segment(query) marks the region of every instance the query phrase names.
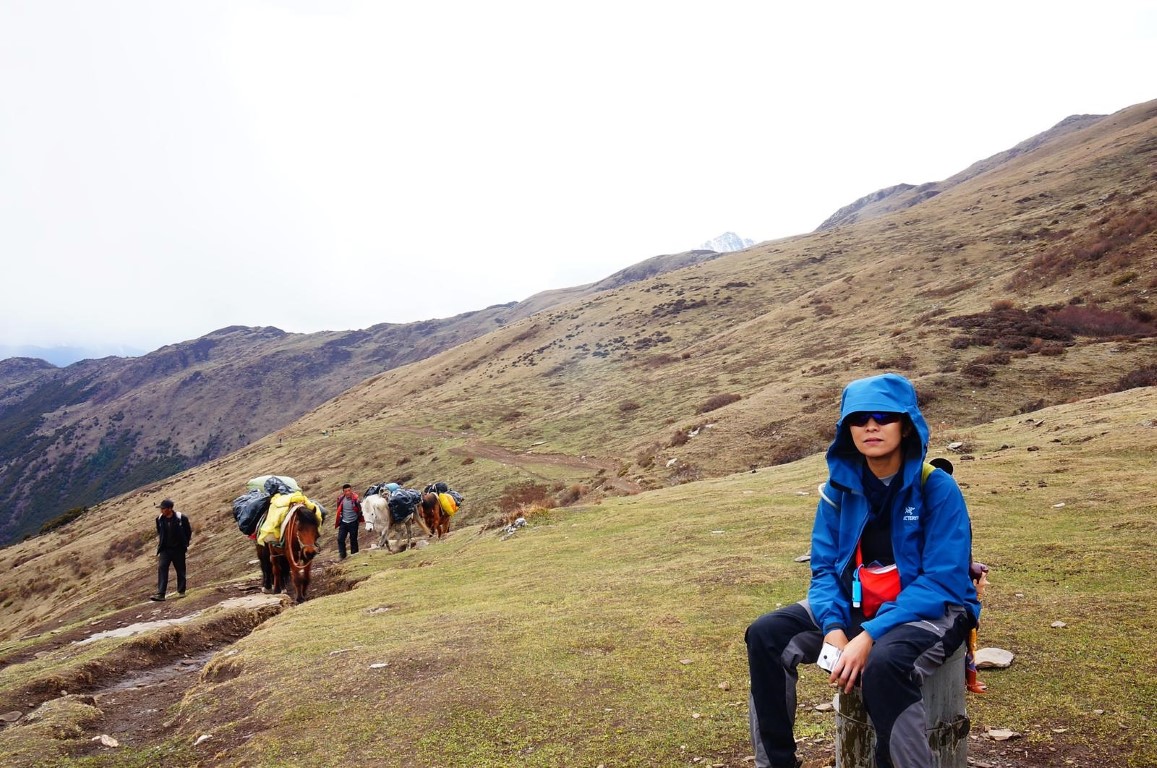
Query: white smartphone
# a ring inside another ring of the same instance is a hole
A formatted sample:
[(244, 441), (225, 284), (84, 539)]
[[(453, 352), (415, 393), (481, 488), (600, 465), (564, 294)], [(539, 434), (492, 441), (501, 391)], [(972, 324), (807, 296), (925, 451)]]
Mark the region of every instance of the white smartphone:
[(822, 669), (829, 672), (833, 671), (834, 667), (842, 652), (840, 649), (833, 645), (825, 642), (822, 647), (821, 651), (816, 663)]

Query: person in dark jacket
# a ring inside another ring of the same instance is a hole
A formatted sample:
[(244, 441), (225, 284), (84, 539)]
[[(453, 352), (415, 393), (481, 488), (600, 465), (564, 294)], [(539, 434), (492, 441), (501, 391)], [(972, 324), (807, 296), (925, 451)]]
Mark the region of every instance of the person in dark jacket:
[(174, 502), (167, 498), (160, 503), (160, 514), (156, 517), (158, 572), (158, 592), (149, 598), (154, 601), (164, 601), (167, 589), (169, 566), (173, 566), (176, 572), (178, 597), (183, 597), (186, 590), (186, 553), (192, 538), (192, 532), (189, 520), (184, 514), (174, 511)]
[[(835, 438), (826, 453), (830, 480), (822, 487), (811, 539), (811, 582), (806, 600), (759, 617), (745, 632), (751, 682), (749, 721), (757, 768), (795, 768), (799, 765), (793, 731), (797, 666), (816, 662), (825, 643), (838, 648), (828, 682), (848, 693), (858, 684), (876, 732), (875, 764), (880, 768), (923, 768), (934, 763), (927, 737), (921, 684), (961, 646), (979, 619), (980, 605), (968, 570), (972, 530), (963, 497), (952, 476), (939, 469), (922, 476), (930, 429), (918, 408), (915, 389), (907, 379), (895, 374), (885, 374), (851, 382), (844, 390)], [(868, 587), (883, 575), (892, 579), (885, 589)]]
[(349, 539), (349, 554), (355, 554), (359, 553), (358, 534), (358, 527), (364, 520), (361, 504), (357, 494), (353, 490), (350, 484), (344, 484), (341, 493), (336, 502), (335, 526), (338, 530), (338, 541), (339, 559), (347, 558), (346, 543), (347, 536)]

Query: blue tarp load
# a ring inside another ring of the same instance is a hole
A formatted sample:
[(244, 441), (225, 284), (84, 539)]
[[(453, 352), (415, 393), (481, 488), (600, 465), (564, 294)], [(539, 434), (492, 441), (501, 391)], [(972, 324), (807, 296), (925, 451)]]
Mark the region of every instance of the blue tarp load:
[(399, 522), (415, 512), (417, 506), (421, 501), (422, 496), (420, 492), (412, 489), (400, 488), (390, 493), (387, 501), (391, 517), (394, 522)]
[(247, 535), (251, 535), (255, 532), (260, 521), (268, 509), (271, 496), (265, 493), (263, 489), (258, 488), (251, 490), (234, 500), (232, 504), (234, 518), (241, 532)]

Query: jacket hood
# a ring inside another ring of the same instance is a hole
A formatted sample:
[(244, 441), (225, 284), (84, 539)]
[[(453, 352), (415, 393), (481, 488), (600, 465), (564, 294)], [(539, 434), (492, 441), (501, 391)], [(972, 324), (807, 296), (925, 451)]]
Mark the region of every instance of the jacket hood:
[(836, 426), (836, 435), (827, 452), (829, 467), (833, 477), (846, 484), (851, 484), (851, 478), (837, 471), (837, 465), (842, 465), (849, 470), (853, 464), (856, 469), (855, 475), (858, 479), (859, 454), (852, 441), (844, 420), (852, 413), (867, 411), (896, 412), (906, 414), (915, 431), (904, 439), (905, 481), (909, 480), (907, 467), (913, 458), (918, 459), (917, 465), (922, 464), (926, 446), (930, 437), (930, 429), (918, 407), (916, 391), (910, 380), (897, 374), (888, 373), (853, 381), (845, 387), (841, 400), (840, 416)]

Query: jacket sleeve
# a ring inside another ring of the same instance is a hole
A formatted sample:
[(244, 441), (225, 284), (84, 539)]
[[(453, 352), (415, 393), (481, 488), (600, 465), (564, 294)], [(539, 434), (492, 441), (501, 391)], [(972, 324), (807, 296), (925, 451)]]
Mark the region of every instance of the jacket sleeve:
[(833, 502), (839, 499), (840, 493), (831, 488), (830, 484), (825, 484), (821, 489), (821, 498), (817, 507), (811, 542), (811, 581), (808, 592), (808, 601), (817, 622), (825, 634), (835, 629), (848, 629), (850, 625), (850, 602), (844, 591), (838, 565), (839, 516), (840, 510)]
[(181, 523), (185, 541), (186, 548), (191, 544), (192, 538), (192, 531), (191, 524), (187, 516), (182, 516), (182, 523)]
[(963, 496), (954, 480), (943, 472), (933, 472), (922, 488), (923, 497), (924, 539), (921, 560), (915, 578), (903, 584), (900, 594), (894, 602), (885, 603), (874, 618), (864, 623), (863, 628), (874, 638), (879, 638), (893, 628), (906, 622), (941, 618), (949, 605), (966, 607), (974, 620), (979, 618), (979, 603), (975, 597), (975, 589), (968, 575), (971, 546), (971, 531), (969, 517)]

